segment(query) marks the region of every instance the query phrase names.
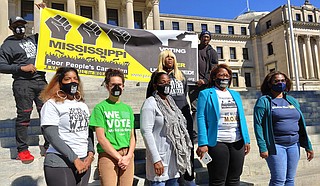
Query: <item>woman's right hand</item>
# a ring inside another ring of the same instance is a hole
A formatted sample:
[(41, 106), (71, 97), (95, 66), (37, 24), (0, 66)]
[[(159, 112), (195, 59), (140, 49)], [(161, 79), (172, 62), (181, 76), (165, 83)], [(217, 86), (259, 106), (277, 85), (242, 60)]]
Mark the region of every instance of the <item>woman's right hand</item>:
[(155, 173), (157, 176), (161, 176), (164, 172), (164, 167), (161, 161), (159, 161), (155, 163), (154, 164)]
[(87, 169), (86, 165), (83, 161), (78, 158), (74, 161), (74, 164), (78, 172), (78, 174), (80, 174), (84, 173)]
[(268, 156), (268, 151), (264, 152), (262, 152), (260, 153), (260, 157), (264, 159), (268, 157), (269, 155)]
[(206, 146), (201, 146), (197, 148), (196, 152), (197, 154), (200, 158), (201, 160), (205, 152), (208, 152), (208, 147)]

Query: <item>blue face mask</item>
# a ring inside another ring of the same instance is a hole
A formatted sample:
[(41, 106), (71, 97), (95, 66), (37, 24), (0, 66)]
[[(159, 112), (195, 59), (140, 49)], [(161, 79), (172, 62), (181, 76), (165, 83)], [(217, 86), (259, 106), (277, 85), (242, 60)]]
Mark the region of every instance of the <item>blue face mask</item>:
[(286, 88), (286, 83), (282, 82), (278, 82), (280, 83), (274, 84), (272, 86), (272, 90), (276, 92), (283, 92)]

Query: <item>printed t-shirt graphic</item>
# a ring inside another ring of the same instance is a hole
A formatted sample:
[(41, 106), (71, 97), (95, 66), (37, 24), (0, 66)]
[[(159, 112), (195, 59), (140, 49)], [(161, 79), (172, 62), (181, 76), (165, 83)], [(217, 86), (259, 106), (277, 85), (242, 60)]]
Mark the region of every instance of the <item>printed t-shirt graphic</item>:
[(216, 94), (217, 92), (220, 108), (220, 118), (218, 126), (218, 141), (222, 142), (226, 142), (230, 143), (235, 142), (241, 139), (241, 136), (239, 128), (239, 122), (237, 106), (229, 91), (222, 91), (216, 88)]
[(21, 48), (25, 51), (28, 58), (35, 58), (36, 56), (37, 49), (36, 48), (35, 44), (31, 42), (33, 41), (30, 40), (22, 40), (19, 44)]
[[(45, 112), (47, 114), (42, 114), (41, 121), (41, 125), (49, 125), (58, 126), (59, 133), (59, 137), (81, 158), (86, 157), (87, 155), (87, 150), (84, 151), (83, 149), (87, 149), (88, 145), (88, 139), (87, 141), (88, 134), (89, 114), (89, 110), (86, 104), (82, 102), (79, 102), (75, 100), (66, 100), (62, 103), (63, 102), (56, 102), (53, 100), (48, 100), (43, 106), (41, 112)], [(58, 150), (57, 152), (50, 144), (48, 151), (46, 152), (50, 152), (59, 154)]]

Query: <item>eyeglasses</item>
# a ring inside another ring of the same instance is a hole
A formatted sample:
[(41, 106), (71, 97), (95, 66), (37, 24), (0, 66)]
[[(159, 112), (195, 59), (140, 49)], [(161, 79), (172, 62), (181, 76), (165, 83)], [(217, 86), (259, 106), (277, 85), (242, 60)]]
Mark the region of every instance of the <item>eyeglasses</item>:
[(286, 81), (286, 79), (276, 79), (275, 78), (274, 83), (279, 83), (280, 82), (285, 83)]

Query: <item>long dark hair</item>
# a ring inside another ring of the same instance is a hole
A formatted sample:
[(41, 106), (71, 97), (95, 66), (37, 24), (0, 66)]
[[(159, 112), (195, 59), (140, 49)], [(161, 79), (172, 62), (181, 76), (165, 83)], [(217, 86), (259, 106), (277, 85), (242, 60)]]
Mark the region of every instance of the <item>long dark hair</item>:
[(267, 75), (264, 80), (261, 86), (261, 91), (262, 95), (266, 95), (270, 94), (271, 90), (272, 82), (273, 81), (275, 76), (278, 75), (283, 75), (285, 78), (286, 83), (286, 87), (285, 91), (288, 92), (291, 90), (292, 82), (287, 76), (287, 75), (282, 72), (278, 71), (274, 71), (267, 74)]

